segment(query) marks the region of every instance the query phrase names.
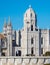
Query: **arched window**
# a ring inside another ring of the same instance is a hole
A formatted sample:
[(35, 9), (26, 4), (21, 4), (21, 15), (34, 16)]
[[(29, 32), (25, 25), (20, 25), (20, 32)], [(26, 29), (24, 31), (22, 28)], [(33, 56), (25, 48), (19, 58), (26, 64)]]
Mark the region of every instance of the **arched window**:
[(16, 52), (16, 56), (21, 56), (21, 51), (19, 50), (17, 51)]
[(31, 44), (33, 44), (34, 40), (33, 42), (33, 38), (31, 38)]
[(21, 56), (21, 51), (19, 49), (18, 54), (19, 52), (19, 56)]
[(31, 24), (32, 22), (34, 20), (31, 20)]
[(43, 44), (43, 37), (41, 37), (41, 44)]
[(18, 56), (18, 51), (16, 51), (16, 56)]
[(32, 56), (34, 52), (33, 51), (33, 46), (31, 49), (31, 54)]
[(33, 25), (31, 25), (31, 31), (33, 31)]
[(2, 56), (5, 56), (5, 54), (6, 53), (2, 52)]
[(32, 18), (32, 13), (30, 15)]
[(43, 54), (43, 48), (41, 48), (41, 54)]

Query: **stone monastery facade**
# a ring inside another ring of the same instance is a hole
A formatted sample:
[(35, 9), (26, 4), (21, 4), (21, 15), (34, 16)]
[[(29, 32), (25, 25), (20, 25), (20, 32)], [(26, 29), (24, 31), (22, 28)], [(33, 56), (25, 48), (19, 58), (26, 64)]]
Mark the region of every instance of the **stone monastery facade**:
[[(26, 63), (28, 64), (25, 64), (25, 65), (29, 65), (30, 64), (30, 65), (34, 65), (34, 64), (42, 65), (37, 63), (41, 63), (42, 62), (42, 64), (44, 64), (44, 62), (50, 62), (50, 57), (47, 57), (45, 55), (48, 52), (49, 53), (50, 52), (50, 29), (41, 29), (37, 26), (37, 16), (36, 13), (34, 11), (31, 6), (27, 9), (26, 12), (24, 13), (24, 27), (20, 30), (17, 31), (16, 30), (13, 30), (12, 24), (11, 23), (10, 17), (8, 21), (8, 24), (6, 23), (6, 20), (4, 24), (3, 31), (2, 33), (0, 33), (0, 57), (2, 61), (4, 60), (5, 62), (7, 61), (5, 61), (6, 60), (8, 59), (9, 61), (8, 62), (13, 58), (13, 62), (15, 63), (15, 61), (18, 63), (16, 60), (20, 60), (21, 59), (21, 61), (20, 61), (21, 63), (18, 64), (21, 65), (22, 61), (22, 59), (25, 60)], [(33, 64), (30, 64), (31, 63), (33, 62)], [(14, 62), (14, 59), (16, 59)], [(29, 63), (29, 61), (32, 61)], [(18, 58), (16, 58), (17, 56)], [(13, 63), (11, 65), (13, 65)], [(10, 56), (12, 56), (10, 57)], [(19, 57), (19, 56), (21, 56)], [(5, 58), (3, 59), (3, 58)], [(12, 58), (10, 59), (10, 58)], [(19, 58), (21, 58), (19, 59)], [(26, 58), (24, 59), (24, 58)], [(30, 60), (30, 59), (32, 59)], [(38, 60), (39, 59), (39, 61)], [(45, 61), (45, 60), (47, 60)], [(37, 58), (38, 58), (38, 59)], [(49, 59), (48, 58), (49, 58)], [(4, 59), (5, 59), (5, 60)], [(0, 62), (1, 62), (1, 61)], [(28, 62), (28, 63), (27, 62)], [(35, 62), (35, 63), (34, 63)], [(10, 65), (10, 64), (9, 64)], [(16, 64), (17, 65), (17, 64)], [(24, 64), (23, 65), (24, 65)]]

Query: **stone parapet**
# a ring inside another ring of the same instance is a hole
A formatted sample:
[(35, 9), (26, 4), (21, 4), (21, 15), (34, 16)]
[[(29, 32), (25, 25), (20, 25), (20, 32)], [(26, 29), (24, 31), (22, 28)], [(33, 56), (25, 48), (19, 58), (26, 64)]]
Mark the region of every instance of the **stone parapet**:
[(45, 57), (41, 56), (36, 56), (38, 57), (31, 56), (33, 57), (29, 56), (23, 56), (19, 57), (12, 56), (8, 57), (0, 57), (0, 65), (39, 65), (50, 64), (50, 56), (46, 57), (48, 56), (43, 56)]

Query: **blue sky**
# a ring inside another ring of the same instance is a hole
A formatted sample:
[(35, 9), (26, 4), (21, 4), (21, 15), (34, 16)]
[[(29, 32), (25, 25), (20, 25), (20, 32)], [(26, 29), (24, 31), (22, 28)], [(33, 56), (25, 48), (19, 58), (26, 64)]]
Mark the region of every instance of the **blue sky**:
[(30, 4), (31, 6), (32, 4), (33, 11), (34, 9), (37, 15), (37, 23), (40, 28), (50, 28), (50, 0), (0, 0), (0, 33), (2, 31), (4, 22), (4, 19), (5, 17), (8, 24), (8, 17), (10, 16), (11, 17), (11, 21), (13, 26), (13, 29), (17, 30), (22, 28), (23, 26), (23, 21), (24, 23), (23, 18), (23, 14), (25, 13), (26, 9), (28, 9)]

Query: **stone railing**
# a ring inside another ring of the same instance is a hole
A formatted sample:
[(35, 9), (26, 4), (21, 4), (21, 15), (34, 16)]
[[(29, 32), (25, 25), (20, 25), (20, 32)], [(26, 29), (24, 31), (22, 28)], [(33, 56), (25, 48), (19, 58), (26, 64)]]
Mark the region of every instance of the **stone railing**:
[(17, 56), (19, 57), (14, 56), (11, 56), (7, 57), (0, 57), (0, 65), (39, 65), (50, 64), (50, 56), (36, 56), (38, 57), (32, 56)]

